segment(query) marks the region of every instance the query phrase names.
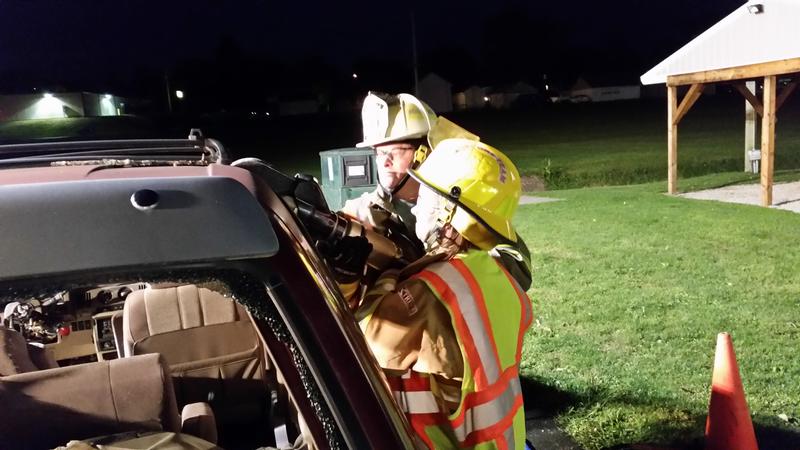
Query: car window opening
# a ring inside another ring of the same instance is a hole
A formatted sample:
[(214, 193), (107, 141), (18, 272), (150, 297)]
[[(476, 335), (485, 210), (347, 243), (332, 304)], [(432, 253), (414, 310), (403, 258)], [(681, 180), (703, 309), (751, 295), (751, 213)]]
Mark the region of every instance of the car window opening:
[[(110, 435), (124, 439), (161, 431), (180, 432), (229, 448), (286, 447), (301, 443), (309, 449), (341, 446), (333, 421), (284, 322), (280, 318), (262, 282), (241, 273), (195, 273), (190, 276), (170, 274), (60, 283), (33, 291), (28, 289), (8, 289), (0, 294), (2, 309), (0, 376), (3, 396), (18, 406), (4, 412), (11, 414), (51, 414), (64, 420), (45, 434), (34, 435), (23, 431), (19, 437), (34, 446), (51, 447), (91, 436)], [(288, 347), (316, 415), (306, 418), (286, 384), (286, 375), (273, 357), (277, 345)], [(309, 429), (309, 420), (326, 431), (327, 442), (317, 446)], [(13, 421), (26, 420), (16, 415)]]

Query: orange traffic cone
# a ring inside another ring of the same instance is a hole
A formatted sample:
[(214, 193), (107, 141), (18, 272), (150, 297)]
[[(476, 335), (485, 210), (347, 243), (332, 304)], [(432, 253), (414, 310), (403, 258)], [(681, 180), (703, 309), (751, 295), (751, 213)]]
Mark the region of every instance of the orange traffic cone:
[(720, 333), (717, 338), (717, 342), (712, 380), (711, 396), (705, 434), (705, 450), (759, 450), (755, 437), (754, 430), (747, 405), (730, 335), (726, 333)]

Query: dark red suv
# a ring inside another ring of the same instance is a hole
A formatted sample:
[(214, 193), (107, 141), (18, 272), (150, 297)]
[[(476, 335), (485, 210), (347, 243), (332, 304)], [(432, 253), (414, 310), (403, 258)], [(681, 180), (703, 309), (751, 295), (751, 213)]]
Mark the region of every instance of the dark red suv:
[(331, 448), (378, 449), (415, 448), (411, 431), (395, 403), (328, 269), (296, 214), (300, 179), (284, 176), (262, 161), (251, 159), (227, 163), (220, 143), (194, 135), (190, 139), (70, 142), (0, 146), (0, 297), (4, 316), (0, 342), (0, 448), (52, 448), (78, 439), (84, 445), (142, 445), (148, 442), (177, 443), (178, 448)]

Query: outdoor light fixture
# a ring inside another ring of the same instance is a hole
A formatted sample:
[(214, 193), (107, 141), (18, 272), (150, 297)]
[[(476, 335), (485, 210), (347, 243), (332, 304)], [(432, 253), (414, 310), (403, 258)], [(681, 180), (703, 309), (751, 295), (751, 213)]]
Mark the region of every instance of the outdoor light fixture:
[(757, 3), (756, 4), (752, 4), (747, 6), (749, 13), (754, 14), (760, 14), (764, 12), (763, 4)]
[(184, 92), (181, 90), (176, 90), (175, 93), (176, 98), (181, 99), (185, 98), (184, 97)]
[(357, 79), (358, 77), (359, 76), (355, 73), (353, 73), (352, 76), (353, 79)]
[(483, 99), (486, 103), (487, 102), (489, 101), (489, 97), (488, 96), (484, 96)]
[(104, 97), (105, 99), (110, 100), (112, 99), (112, 95), (110, 94), (105, 94)]
[(64, 118), (66, 115), (64, 109), (64, 103), (58, 98), (54, 97), (52, 93), (44, 92), (42, 98), (35, 102), (32, 106), (30, 113), (30, 117), (36, 119)]

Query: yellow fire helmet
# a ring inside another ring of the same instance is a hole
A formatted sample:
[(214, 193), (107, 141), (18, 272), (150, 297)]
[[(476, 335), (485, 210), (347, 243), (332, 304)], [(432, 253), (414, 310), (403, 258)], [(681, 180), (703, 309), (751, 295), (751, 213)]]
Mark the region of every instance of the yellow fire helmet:
[(412, 95), (408, 94), (388, 95), (377, 95), (370, 92), (364, 100), (362, 108), (362, 121), (364, 140), (355, 146), (360, 147), (371, 147), (392, 142), (425, 138), (436, 122), (437, 117), (433, 110), (426, 104)]
[(463, 138), (455, 138), (441, 141), (422, 164), (416, 169), (409, 169), (409, 175), (419, 182), (431, 188), (455, 204), (455, 208), (448, 212), (449, 217), (439, 219), (444, 222), (448, 222), (468, 240), (479, 248), (487, 250), (504, 241), (517, 242), (517, 235), (511, 223), (512, 218), (517, 208), (521, 192), (521, 179), (516, 167), (507, 156), (498, 150), (482, 142)]

